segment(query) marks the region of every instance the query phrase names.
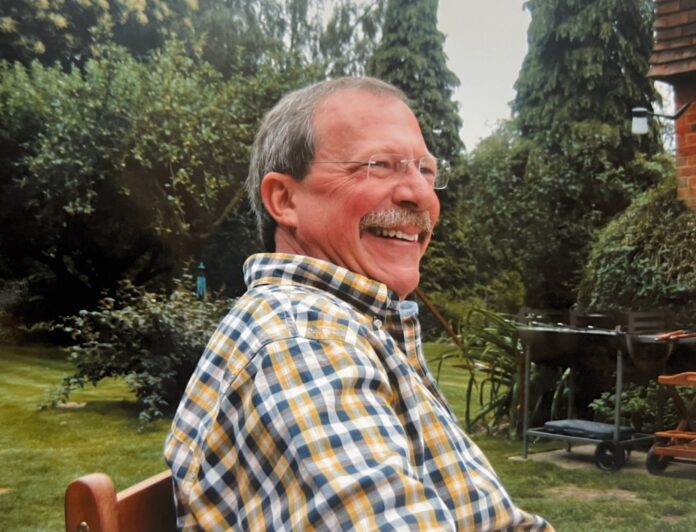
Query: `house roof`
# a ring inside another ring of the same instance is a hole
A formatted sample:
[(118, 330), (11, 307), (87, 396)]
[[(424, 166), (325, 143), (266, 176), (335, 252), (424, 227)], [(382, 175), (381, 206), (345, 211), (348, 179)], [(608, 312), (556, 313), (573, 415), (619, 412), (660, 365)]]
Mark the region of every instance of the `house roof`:
[(649, 77), (660, 79), (667, 79), (677, 76), (696, 73), (696, 0), (655, 0), (656, 7), (655, 34), (655, 41), (650, 61)]

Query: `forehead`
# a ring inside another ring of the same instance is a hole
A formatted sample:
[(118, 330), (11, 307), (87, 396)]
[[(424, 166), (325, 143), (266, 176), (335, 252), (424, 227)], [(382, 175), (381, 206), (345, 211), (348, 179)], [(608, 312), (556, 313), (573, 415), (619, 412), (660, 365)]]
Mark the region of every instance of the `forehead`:
[(360, 89), (344, 89), (336, 92), (327, 97), (317, 108), (314, 117), (315, 147), (317, 151), (324, 148), (337, 147), (352, 148), (363, 144), (386, 143), (401, 141), (424, 144), (417, 119), (411, 110), (402, 100), (391, 94), (380, 94)]

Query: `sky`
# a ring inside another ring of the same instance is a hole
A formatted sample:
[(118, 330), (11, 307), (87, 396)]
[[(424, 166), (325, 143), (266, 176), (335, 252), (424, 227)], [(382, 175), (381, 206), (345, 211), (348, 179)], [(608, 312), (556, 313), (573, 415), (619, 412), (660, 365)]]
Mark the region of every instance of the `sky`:
[(461, 135), (467, 149), (471, 151), (481, 139), (489, 135), (495, 128), (497, 121), (511, 117), (509, 103), (515, 96), (513, 86), (518, 76), (521, 65), (527, 50), (526, 34), (530, 19), (530, 13), (522, 8), (523, 0), (439, 0), (438, 27), (446, 35), (445, 52), (448, 57), (448, 66), (459, 78), (461, 85), (455, 93), (455, 99), (460, 103), (460, 113), (463, 124)]

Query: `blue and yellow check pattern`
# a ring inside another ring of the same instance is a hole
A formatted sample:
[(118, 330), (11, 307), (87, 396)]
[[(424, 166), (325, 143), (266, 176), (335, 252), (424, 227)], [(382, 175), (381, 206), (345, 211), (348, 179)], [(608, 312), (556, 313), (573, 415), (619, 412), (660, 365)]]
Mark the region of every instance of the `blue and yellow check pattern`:
[(239, 299), (212, 337), (185, 392), (166, 443), (165, 456), (174, 474), (180, 526), (187, 530), (435, 530), (551, 529), (542, 518), (524, 512), (515, 507), (482, 453), (460, 429), (425, 365), (420, 346), (420, 333), (415, 303), (401, 302), (386, 286), (321, 260), (282, 254), (261, 254), (250, 257), (244, 266), (248, 292)]

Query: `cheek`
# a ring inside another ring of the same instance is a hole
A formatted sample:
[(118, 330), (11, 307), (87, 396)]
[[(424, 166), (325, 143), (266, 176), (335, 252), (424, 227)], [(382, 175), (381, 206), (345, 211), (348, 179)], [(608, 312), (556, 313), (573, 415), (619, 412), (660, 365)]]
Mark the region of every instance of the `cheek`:
[(432, 218), (433, 225), (438, 221), (440, 214), (440, 207), (441, 207), (439, 199), (436, 195), (433, 203), (429, 210), (431, 218)]

